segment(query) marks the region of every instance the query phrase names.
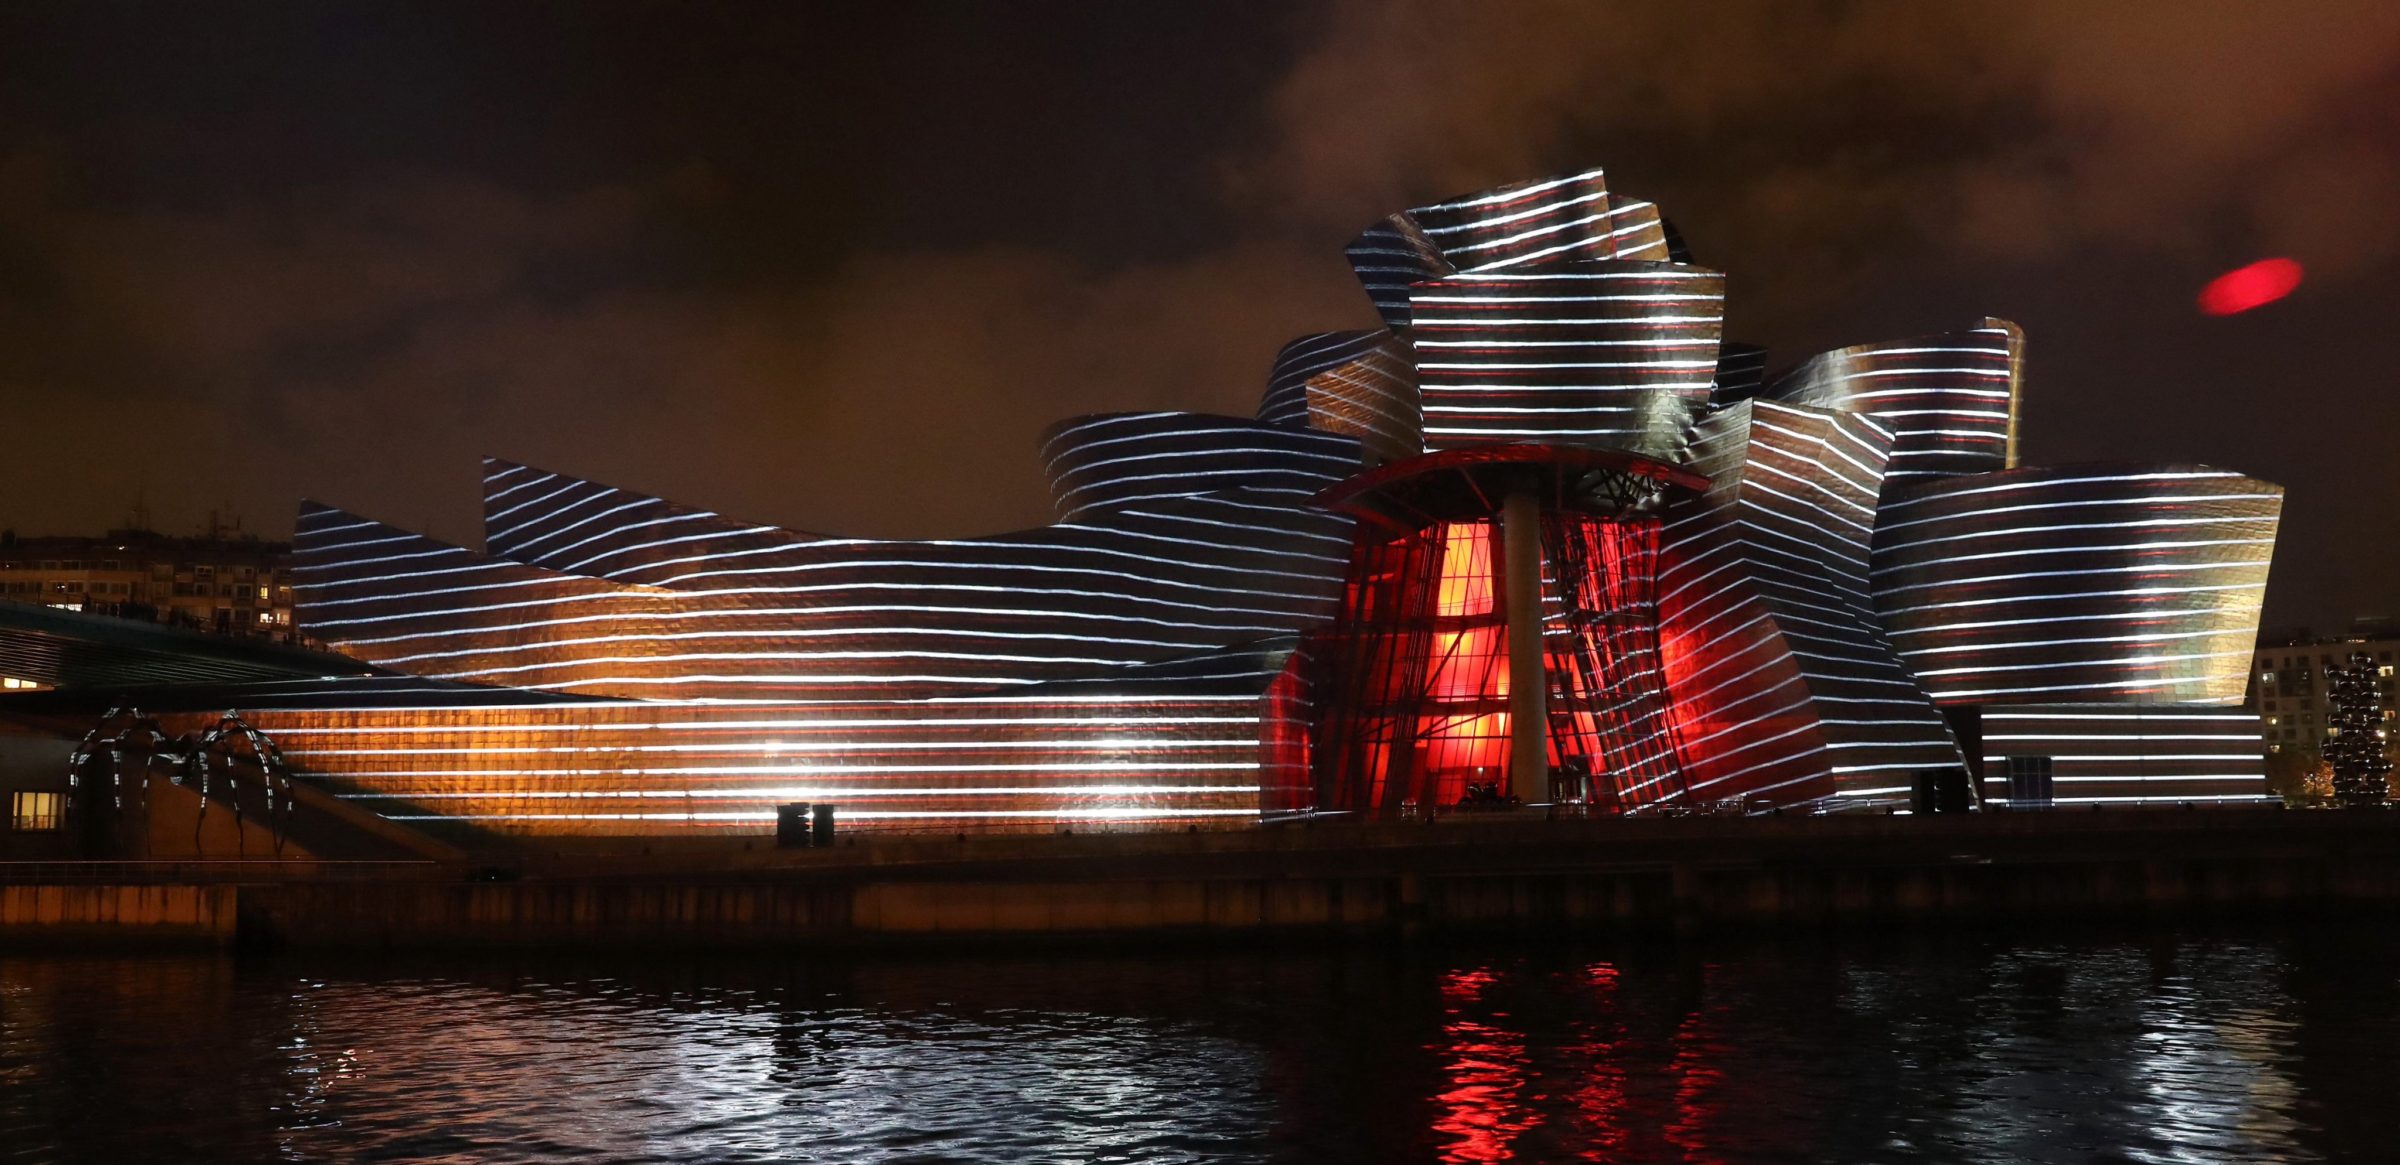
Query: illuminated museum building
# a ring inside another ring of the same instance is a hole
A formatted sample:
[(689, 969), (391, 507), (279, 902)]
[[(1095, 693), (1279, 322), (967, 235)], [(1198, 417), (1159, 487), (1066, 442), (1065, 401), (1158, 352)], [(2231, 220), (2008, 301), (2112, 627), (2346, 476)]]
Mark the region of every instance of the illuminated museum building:
[(2190, 465), (2020, 468), (2016, 435), (2023, 337), (2006, 321), (1816, 355), (1769, 381), (1763, 352), (1721, 339), (1725, 276), (1694, 263), (1652, 203), (1610, 193), (1597, 169), (1393, 214), (1347, 248), (1384, 328), (1304, 336), (1282, 349), (1255, 418), (1137, 412), (1061, 421), (1040, 448), (1060, 517), (1054, 526), (969, 539), (899, 542), (791, 532), (504, 460), (484, 465), (486, 551), (478, 554), (330, 507), (307, 505), (297, 524), (298, 620), (310, 636), (393, 675), (258, 686), (239, 708), (320, 785), (396, 819), (538, 833), (765, 832), (782, 802), (834, 803), (849, 826), (917, 829), (1230, 826), (1313, 814), (1395, 818), (1510, 797), (1610, 813), (1705, 805), (1807, 812), (1907, 808), (1924, 785), (1972, 786), (1985, 807), (2264, 800), (2259, 730), (2242, 703), (2282, 491), (2234, 472)]

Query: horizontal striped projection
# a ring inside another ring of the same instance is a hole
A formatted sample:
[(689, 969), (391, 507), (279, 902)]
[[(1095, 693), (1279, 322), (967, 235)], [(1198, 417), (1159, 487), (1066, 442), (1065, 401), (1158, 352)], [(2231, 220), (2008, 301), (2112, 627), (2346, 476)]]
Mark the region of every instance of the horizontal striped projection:
[(1710, 396), (1712, 406), (1722, 407), (1759, 395), (1763, 389), (1766, 370), (1767, 350), (1761, 346), (1729, 341), (1720, 343), (1718, 361)]
[(1892, 642), (1928, 692), (1944, 705), (2068, 702), (2233, 703), (2242, 699), (2280, 513), (2282, 488), (2235, 473), (2207, 467), (2086, 466), (2022, 470), (1927, 481), (1886, 494), (1877, 528), (1872, 574), (1876, 603)]
[(2015, 323), (1988, 318), (1969, 330), (1841, 349), (1812, 357), (1776, 380), (1763, 394), (1782, 403), (1857, 412), (1874, 418), (1896, 438), (1886, 478), (1891, 487), (1930, 477), (1998, 471), (2012, 467), (2023, 335)]
[(427, 679), (411, 675), (358, 674), (226, 683), (188, 682), (101, 687), (72, 687), (8, 696), (7, 708), (26, 714), (97, 717), (113, 708), (132, 707), (153, 715), (205, 712), (218, 719), (227, 711), (262, 707), (329, 710), (346, 708), (435, 707), (479, 708), (505, 704), (557, 704), (586, 698), (547, 692)]
[(1610, 194), (1602, 170), (1592, 170), (1503, 187), (1391, 215), (1362, 233), (1345, 249), (1354, 271), (1389, 328), (1407, 328), (1414, 323), (1410, 288), (1417, 283), (1463, 273), (1526, 269), (1604, 259), (1669, 260), (1662, 220), (1654, 203)]
[[(663, 589), (586, 578), (494, 558), (315, 503), (303, 503), (293, 538), (295, 617), (301, 630), (344, 655), (417, 677), (531, 687), (548, 670), (563, 678), (580, 675), (593, 657), (650, 654), (649, 642), (614, 640), (626, 628), (662, 629), (676, 623), (684, 603)], [(608, 670), (638, 671), (640, 666), (626, 663)]]
[(1041, 450), (1055, 503), (1066, 521), (1092, 520), (1099, 511), (1232, 489), (1308, 497), (1362, 469), (1361, 445), (1348, 437), (1272, 426), (1248, 420), (1172, 412), (1083, 415), (1056, 424), (1046, 432)]
[(1350, 437), (1360, 442), (1370, 462), (1397, 460), (1422, 452), (1416, 379), (1407, 344), (1387, 330), (1311, 334), (1288, 343), (1278, 354), (1259, 413), (1260, 423), (1290, 428), (1306, 428)]
[[(445, 683), (436, 702), (399, 694), (398, 708), (363, 693), (334, 709), (311, 697), (257, 713), (306, 774), (361, 805), (414, 824), (519, 833), (629, 835), (716, 829), (765, 832), (781, 802), (833, 801), (851, 827), (941, 830), (1233, 826), (1306, 803), (1297, 696), (1287, 675), (1294, 634), (1318, 623), (1338, 584), (1349, 524), (1311, 506), (1301, 485), (1241, 486), (1118, 504), (1079, 522), (974, 540), (909, 542), (832, 538), (774, 529), (510, 462), (486, 463), (487, 557), (318, 506), (303, 514), (298, 533), (305, 625), (346, 652)], [(1231, 421), (1226, 428), (1357, 466), (1356, 441)], [(446, 681), (508, 685), (482, 705)]]
[(1718, 272), (1668, 263), (1608, 261), (1534, 270), (1459, 275), (1418, 283), (1410, 292), (1416, 324), (1410, 334), (1418, 369), (1426, 445), (1433, 450), (1482, 443), (1539, 443), (1620, 449), (1655, 458), (1672, 457), (1692, 416), (1708, 404), (1718, 365), (1724, 284)]
[(1751, 400), (1738, 403), (1700, 422), (1686, 464), (1712, 482), (1705, 496), (1671, 503), (1664, 524), (1657, 591), (1661, 654), (1690, 798), (1703, 802), (1739, 798), (1850, 809), (1906, 803), (1919, 770), (1963, 768), (1964, 761), (1946, 723), (1891, 650), (1875, 617), (1866, 577), (1878, 492), (1892, 437), (1866, 417)]
[(363, 808), (439, 832), (614, 836), (771, 830), (777, 805), (797, 801), (836, 804), (845, 829), (960, 830), (1228, 827), (1255, 823), (1262, 812), (1262, 790), (1293, 782), (1286, 639), (1276, 647), (1193, 662), (1125, 669), (1119, 676), (960, 698), (791, 704), (572, 701), (538, 705), (245, 710), (311, 782)]
[[(1762, 350), (1722, 341), (1723, 276), (1696, 266), (1655, 205), (1613, 193), (1597, 168), (1424, 205), (1383, 219), (1347, 247), (1385, 329), (1305, 335), (1279, 352), (1255, 420), (1160, 412), (1078, 417), (1054, 426), (1042, 451), (1062, 522), (983, 538), (898, 542), (789, 531), (506, 461), (486, 463), (484, 554), (312, 505), (297, 533), (301, 625), (346, 654), (405, 674), (351, 688), (296, 688), (258, 721), (343, 794), (399, 815), (523, 832), (641, 833), (714, 828), (766, 831), (781, 801), (832, 800), (855, 826), (938, 829), (1238, 823), (1323, 808), (1308, 741), (1327, 713), (1290, 645), (1326, 635), (1340, 596), (1354, 524), (1313, 504), (1330, 485), (1429, 450), (1478, 459), (1543, 445), (1686, 459), (1710, 490), (1624, 515), (1658, 525), (1655, 664), (1670, 698), (1588, 700), (1615, 723), (1587, 750), (1630, 806), (1665, 797), (1853, 808), (1905, 804), (1920, 772), (1964, 765), (1938, 704), (1983, 705), (1986, 753), (2054, 756), (2058, 796), (2198, 800), (2211, 782), (2248, 794), (2217, 744), (2173, 754), (2174, 707), (2239, 700), (2281, 497), (2278, 488), (2214, 469), (2013, 471), (2022, 335), (2007, 322), (1818, 355), (1769, 384)], [(1588, 693), (1649, 693), (1649, 599), (1617, 585), (1547, 600), (1549, 657), (1581, 667)], [(1606, 578), (1567, 563), (1579, 552), (1635, 579), (1649, 552), (1551, 537), (1552, 584)], [(2134, 720), (2068, 750), (2073, 715)]]
[(1314, 333), (1286, 342), (1275, 357), (1257, 415), (1258, 422), (1285, 428), (1310, 428), (1307, 385), (1312, 378), (1345, 365), (1375, 358), (1375, 354), (1393, 343), (1392, 334), (1384, 329)]
[(1982, 713), (1984, 798), (1990, 804), (2010, 805), (2009, 757), (2048, 758), (2053, 774), (2053, 806), (2116, 806), (2268, 803), (2280, 800), (2265, 791), (2264, 749), (2255, 715), (2236, 708), (2201, 708), (2171, 705), (2054, 704), (1999, 707)]
[[(1238, 489), (1124, 505), (1098, 519), (970, 540), (907, 542), (821, 537), (759, 526), (508, 462), (487, 462), (486, 505), (493, 559), (319, 507), (303, 515), (295, 539), (302, 577), (297, 608), (304, 628), (348, 655), (424, 677), (586, 694), (653, 699), (906, 698), (1064, 679), (1306, 629), (1331, 610), (1347, 545), (1347, 523), (1313, 507), (1300, 489)], [(1291, 438), (1357, 451), (1347, 439), (1285, 433)]]

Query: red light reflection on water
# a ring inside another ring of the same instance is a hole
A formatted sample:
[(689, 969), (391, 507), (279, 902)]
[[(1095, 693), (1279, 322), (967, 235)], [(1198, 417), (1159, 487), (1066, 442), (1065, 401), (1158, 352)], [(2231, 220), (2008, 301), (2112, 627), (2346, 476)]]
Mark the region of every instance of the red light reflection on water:
[(2227, 272), (2210, 281), (2198, 295), (2198, 305), (2204, 313), (2217, 316), (2237, 314), (2280, 300), (2290, 294), (2302, 280), (2303, 269), (2296, 261), (2272, 257)]
[(1578, 1025), (1582, 1038), (1562, 1049), (1574, 1058), (1570, 1061), (1581, 1080), (1570, 1096), (1579, 1133), (1586, 1139), (1577, 1156), (1589, 1162), (1618, 1161), (1628, 1146), (1629, 1132), (1625, 1120), (1627, 1104), (1626, 1034), (1614, 1016), (1620, 974), (1612, 964), (1600, 963), (1587, 968), (1584, 974), (1602, 1021)]
[(1675, 1082), (1674, 1119), (1663, 1131), (1663, 1139), (1683, 1151), (1685, 1162), (1712, 1163), (1722, 1160), (1710, 1151), (1707, 1138), (1719, 1115), (1714, 1093), (1724, 1074), (1716, 1064), (1716, 1036), (1707, 1006), (1701, 1005), (1686, 1014), (1673, 1036), (1674, 1053), (1666, 1071)]
[(1457, 1138), (1443, 1149), (1444, 1161), (1483, 1163), (1515, 1160), (1514, 1139), (1540, 1123), (1540, 1116), (1525, 1103), (1526, 1098), (1527, 1050), (1523, 1035), (1467, 1017), (1467, 1011), (1499, 977), (1490, 969), (1476, 969), (1446, 974), (1441, 986), (1446, 1018), (1443, 1029), (1444, 1076), (1449, 1087), (1434, 1099), (1442, 1111), (1432, 1128)]
[(1505, 976), (1487, 967), (1452, 971), (1440, 983), (1444, 1017), (1441, 1035), (1427, 1047), (1438, 1058), (1441, 1090), (1432, 1097), (1434, 1133), (1448, 1137), (1439, 1150), (1443, 1161), (1457, 1163), (1572, 1160), (1601, 1163), (1654, 1158), (1715, 1165), (1725, 1160), (1723, 1010), (1696, 999), (1678, 1011), (1673, 1031), (1644, 1035), (1646, 1009), (1623, 1002), (1620, 970), (1611, 963), (1594, 963), (1576, 974), (1523, 993), (1528, 998), (1555, 998), (1563, 986), (1577, 1004), (1570, 1015), (1511, 1016)]

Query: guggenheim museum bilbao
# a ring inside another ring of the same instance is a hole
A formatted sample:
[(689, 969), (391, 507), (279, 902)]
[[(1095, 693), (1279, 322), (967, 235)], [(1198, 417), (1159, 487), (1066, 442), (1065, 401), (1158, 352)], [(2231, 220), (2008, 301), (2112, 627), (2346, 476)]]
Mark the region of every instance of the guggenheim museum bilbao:
[(324, 505), (305, 505), (295, 536), (301, 626), (328, 646), (390, 675), (258, 688), (240, 709), (306, 779), (396, 820), (516, 833), (766, 832), (786, 802), (833, 803), (852, 829), (1226, 828), (1301, 817), (1397, 818), (1514, 801), (1605, 813), (1707, 808), (1791, 812), (2247, 802), (2266, 798), (2255, 720), (2239, 711), (2279, 514), (2280, 487), (2200, 464), (2020, 466), (2021, 331), (2004, 320), (1810, 356), (1769, 380), (1764, 352), (1722, 338), (1725, 276), (1695, 263), (1653, 203), (1611, 192), (1595, 170), (1478, 193), (1388, 216), (1346, 248), (1382, 329), (1305, 335), (1281, 349), (1254, 418), (1151, 412), (1072, 417), (1050, 428), (1041, 449), (1059, 520), (1036, 529), (959, 540), (883, 541), (788, 531), (510, 461), (486, 461), (481, 554)]

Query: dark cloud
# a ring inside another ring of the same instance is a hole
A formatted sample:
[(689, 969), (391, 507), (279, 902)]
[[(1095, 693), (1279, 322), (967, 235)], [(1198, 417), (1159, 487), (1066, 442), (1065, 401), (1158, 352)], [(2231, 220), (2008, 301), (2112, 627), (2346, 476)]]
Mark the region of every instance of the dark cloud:
[[(1595, 162), (1669, 210), (1705, 261), (1731, 271), (1735, 330), (1793, 361), (1810, 350), (2008, 314), (2030, 330), (2029, 456), (2209, 459), (2287, 482), (2294, 492), (2269, 614), (2290, 621), (2390, 609), (2400, 556), (2400, 417), (2376, 343), (2400, 289), (2400, 9), (2387, 4), (1401, 3), (1361, 0), (1314, 6), (394, 6), (365, 12), (262, 7), (142, 21), (110, 6), (20, 6), (0, 21), (0, 274), (0, 388), (14, 440), (0, 466), (0, 522), (33, 529), (96, 527), (120, 518), (139, 483), (163, 526), (223, 505), (277, 529), (303, 493), (471, 540), (476, 454), (493, 452), (799, 527), (900, 535), (965, 533), (1044, 520), (1035, 434), (1061, 414), (1126, 407), (1248, 411), (1275, 347), (1292, 334), (1369, 322), (1338, 249), (1360, 224), (1409, 202)], [(2313, 272), (2293, 300), (2231, 321), (2198, 318), (2189, 296), (2218, 269), (2281, 252)]]

